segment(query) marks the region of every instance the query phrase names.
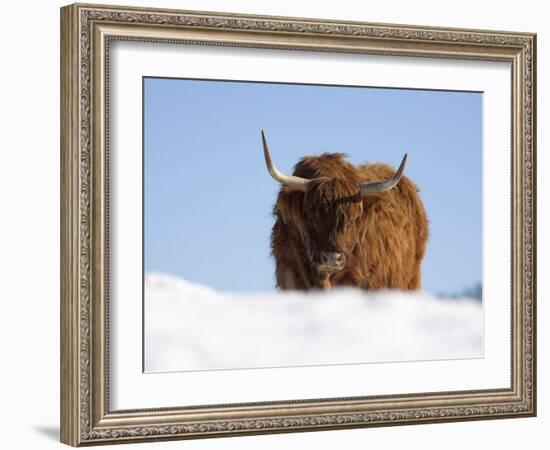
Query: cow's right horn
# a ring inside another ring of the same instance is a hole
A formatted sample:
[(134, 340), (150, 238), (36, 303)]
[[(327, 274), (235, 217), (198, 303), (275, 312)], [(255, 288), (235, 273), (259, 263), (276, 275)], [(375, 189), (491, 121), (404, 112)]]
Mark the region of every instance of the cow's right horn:
[(272, 178), (283, 185), (297, 190), (306, 191), (310, 180), (305, 178), (298, 177), (293, 175), (288, 175), (284, 174), (278, 170), (272, 161), (264, 131), (262, 129), (261, 134), (262, 138), (264, 155), (267, 168)]

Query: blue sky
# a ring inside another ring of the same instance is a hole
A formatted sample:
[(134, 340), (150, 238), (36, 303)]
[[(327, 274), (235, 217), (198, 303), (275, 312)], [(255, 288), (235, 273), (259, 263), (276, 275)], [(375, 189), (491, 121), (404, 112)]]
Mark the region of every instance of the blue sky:
[(253, 291), (274, 289), (274, 262), (270, 255), (269, 239), (273, 220), (271, 212), (279, 187), (268, 175), (262, 153), (260, 130), (265, 129), (275, 163), (284, 172), (291, 173), (295, 163), (303, 156), (329, 151), (345, 152), (353, 163), (384, 161), (397, 166), (406, 151), (409, 156), (405, 173), (419, 186), (430, 223), (430, 234), (422, 275), (423, 289), (431, 293), (456, 292), (480, 282), (482, 275), (482, 93), (264, 83), (144, 78), (144, 271), (165, 272), (224, 291)]

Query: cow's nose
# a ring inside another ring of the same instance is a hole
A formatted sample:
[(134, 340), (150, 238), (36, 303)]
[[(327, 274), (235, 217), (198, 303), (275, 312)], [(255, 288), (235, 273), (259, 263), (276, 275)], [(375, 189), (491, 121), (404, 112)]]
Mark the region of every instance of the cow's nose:
[(334, 269), (339, 270), (343, 268), (345, 264), (345, 255), (339, 252), (320, 252), (320, 262), (322, 266), (328, 269)]

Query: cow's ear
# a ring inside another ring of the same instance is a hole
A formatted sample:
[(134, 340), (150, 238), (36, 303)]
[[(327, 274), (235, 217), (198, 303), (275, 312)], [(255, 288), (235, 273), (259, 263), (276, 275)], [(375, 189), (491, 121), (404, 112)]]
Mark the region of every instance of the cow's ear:
[(287, 219), (283, 213), (276, 207), (277, 215), (278, 219), (282, 221), (286, 226), (287, 224)]
[(293, 220), (291, 215), (291, 211), (286, 208), (281, 209), (283, 210), (278, 210), (278, 216), (283, 223), (283, 224), (288, 225), (293, 222)]
[(275, 208), (277, 211), (277, 215), (285, 225), (297, 228), (300, 233), (304, 233), (305, 227), (303, 216), (303, 207), (302, 203), (303, 197), (303, 192), (289, 192), (281, 191)]

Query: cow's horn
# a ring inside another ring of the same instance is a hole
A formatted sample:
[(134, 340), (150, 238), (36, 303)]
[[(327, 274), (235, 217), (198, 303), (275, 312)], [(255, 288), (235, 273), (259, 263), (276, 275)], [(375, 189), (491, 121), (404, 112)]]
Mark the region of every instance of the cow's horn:
[(267, 168), (269, 172), (273, 179), (285, 186), (298, 190), (306, 191), (307, 187), (310, 182), (309, 179), (299, 177), (291, 175), (286, 175), (279, 171), (273, 163), (271, 157), (266, 139), (263, 129), (261, 133), (263, 144), (264, 155)]
[(394, 175), (390, 178), (384, 181), (380, 182), (364, 182), (360, 184), (360, 190), (362, 195), (373, 192), (382, 192), (391, 189), (397, 185), (403, 173), (405, 166), (407, 158), (407, 154), (405, 154), (398, 169)]

